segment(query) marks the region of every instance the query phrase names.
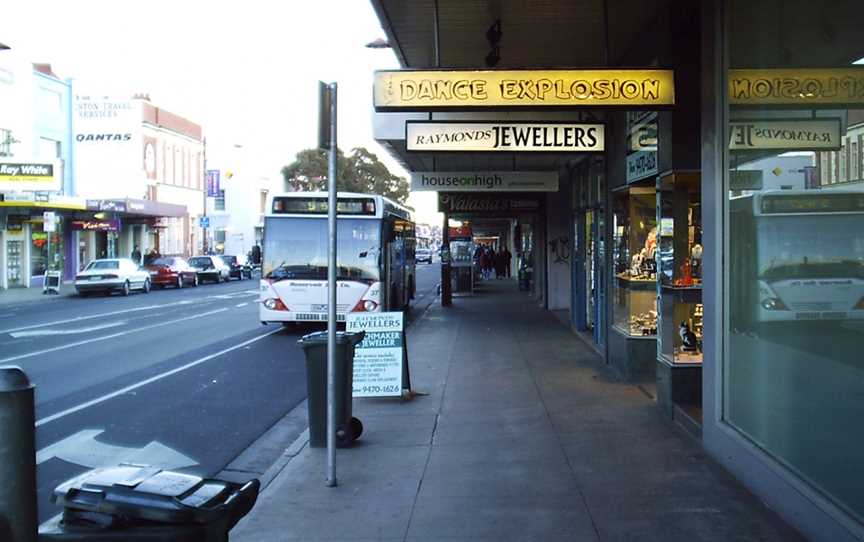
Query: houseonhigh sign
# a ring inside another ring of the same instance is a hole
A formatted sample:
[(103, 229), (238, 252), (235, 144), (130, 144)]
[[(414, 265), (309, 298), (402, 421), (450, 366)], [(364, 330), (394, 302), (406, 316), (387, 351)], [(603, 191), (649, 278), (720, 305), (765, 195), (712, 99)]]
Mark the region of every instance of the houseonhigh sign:
[(502, 107), (622, 106), (637, 107), (660, 107), (674, 105), (674, 78), (672, 70), (655, 69), (619, 70), (549, 70), (453, 71), (379, 71), (375, 73), (374, 92), (374, 105), (377, 110), (425, 110), (441, 108), (460, 109)]

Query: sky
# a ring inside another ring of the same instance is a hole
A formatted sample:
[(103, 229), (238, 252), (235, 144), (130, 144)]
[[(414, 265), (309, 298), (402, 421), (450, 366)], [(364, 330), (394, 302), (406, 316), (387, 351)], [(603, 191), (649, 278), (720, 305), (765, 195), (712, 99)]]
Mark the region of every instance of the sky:
[[(128, 0), (5, 0), (0, 21), (0, 41), (31, 61), (50, 63), (58, 76), (75, 78), (81, 90), (101, 90), (107, 95), (149, 94), (153, 104), (202, 124), (209, 141), (221, 141), (227, 146), (242, 145), (266, 174), (278, 179), (281, 166), (290, 162), (299, 150), (317, 145), (317, 81), (337, 82), (339, 86), (339, 147), (346, 149), (364, 145), (378, 155), (396, 175), (408, 175), (372, 138), (372, 79), (374, 70), (399, 68), (393, 50), (365, 48), (365, 44), (385, 36), (368, 0), (248, 0), (243, 2), (216, 0), (151, 0), (145, 3)], [(408, 202), (416, 208), (419, 221), (435, 220), (433, 197), (415, 194)]]

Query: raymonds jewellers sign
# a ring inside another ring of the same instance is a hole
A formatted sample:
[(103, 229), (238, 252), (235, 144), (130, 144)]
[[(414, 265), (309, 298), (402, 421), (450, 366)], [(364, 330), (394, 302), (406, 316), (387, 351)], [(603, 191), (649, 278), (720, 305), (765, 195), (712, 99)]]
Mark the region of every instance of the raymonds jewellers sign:
[(512, 152), (603, 152), (605, 148), (605, 126), (601, 124), (544, 123), (462, 122), (410, 122), (406, 123), (406, 142), (408, 151), (455, 151), (474, 152), (495, 151)]

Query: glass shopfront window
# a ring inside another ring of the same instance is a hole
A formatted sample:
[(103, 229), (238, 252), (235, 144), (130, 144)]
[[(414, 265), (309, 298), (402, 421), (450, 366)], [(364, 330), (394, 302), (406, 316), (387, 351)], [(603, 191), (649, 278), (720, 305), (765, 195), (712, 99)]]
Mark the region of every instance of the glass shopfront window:
[(864, 129), (864, 15), (860, 1), (808, 2), (778, 0), (768, 3), (730, 0), (729, 51), (729, 145), (726, 214), (726, 343), (724, 357), (724, 420), (860, 522), (864, 519), (864, 422), (864, 363), (859, 349), (864, 330), (864, 183), (861, 179), (859, 141)]
[(32, 277), (44, 276), (46, 269), (54, 271), (62, 271), (64, 267), (64, 259), (63, 230), (62, 221), (58, 220), (55, 224), (55, 231), (51, 233), (44, 232), (42, 223), (30, 223), (30, 268)]

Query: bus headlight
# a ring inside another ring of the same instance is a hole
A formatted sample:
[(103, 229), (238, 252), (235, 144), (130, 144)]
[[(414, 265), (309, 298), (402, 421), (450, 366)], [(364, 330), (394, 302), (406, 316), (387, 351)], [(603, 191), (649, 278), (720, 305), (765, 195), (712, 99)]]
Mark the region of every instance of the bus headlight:
[(279, 310), (284, 311), (288, 309), (280, 299), (269, 298), (263, 301), (264, 307), (269, 310)]
[(778, 298), (767, 298), (761, 301), (761, 306), (766, 310), (789, 310), (787, 306)]

